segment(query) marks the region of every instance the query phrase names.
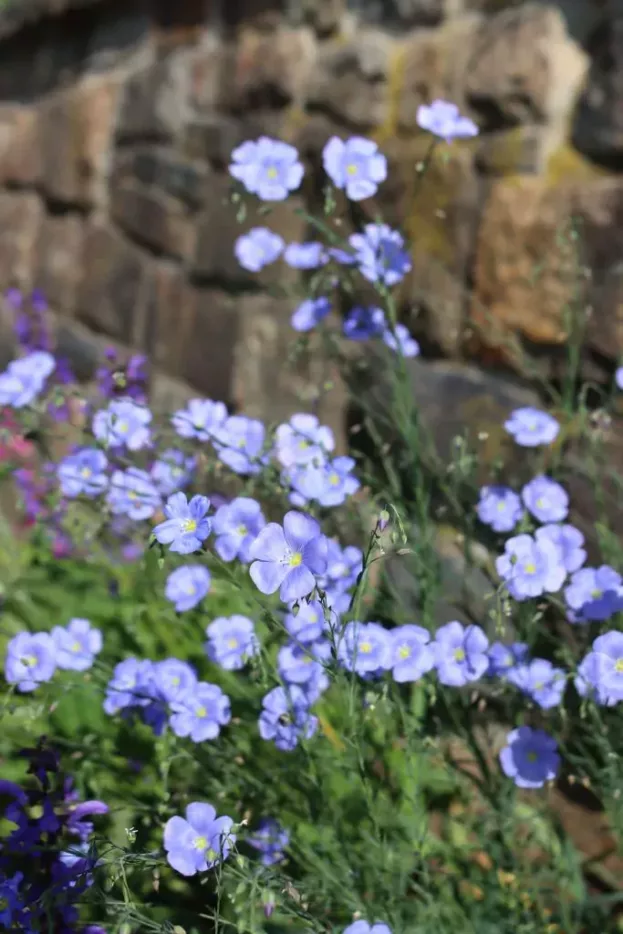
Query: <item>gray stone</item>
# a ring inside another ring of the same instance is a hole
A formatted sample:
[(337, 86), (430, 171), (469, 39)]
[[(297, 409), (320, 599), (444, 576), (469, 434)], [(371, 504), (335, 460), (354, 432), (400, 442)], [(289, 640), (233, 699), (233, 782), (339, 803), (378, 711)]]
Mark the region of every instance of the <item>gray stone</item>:
[(117, 127), (117, 137), (121, 142), (146, 139), (150, 141), (159, 140), (170, 141), (180, 132), (188, 115), (190, 87), (190, 73), (187, 56), (183, 53), (178, 53), (150, 65), (133, 75), (124, 87)]
[(596, 162), (618, 170), (623, 169), (623, 17), (604, 21), (590, 38), (587, 45), (592, 60), (585, 87), (577, 107), (573, 129), (573, 141), (577, 149)]

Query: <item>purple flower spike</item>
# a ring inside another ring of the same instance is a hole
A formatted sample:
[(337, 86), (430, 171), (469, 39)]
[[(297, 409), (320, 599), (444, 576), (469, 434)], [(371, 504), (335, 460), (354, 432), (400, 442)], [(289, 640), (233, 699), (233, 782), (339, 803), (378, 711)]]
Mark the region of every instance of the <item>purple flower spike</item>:
[(262, 529), (250, 549), (251, 566), (250, 571), (251, 578), (262, 593), (271, 594), (279, 589), (280, 600), (287, 603), (307, 597), (316, 587), (316, 575), (324, 573), (327, 565), (327, 542), (315, 520), (299, 512), (291, 511), (284, 516), (283, 528), (276, 523), (270, 523)]

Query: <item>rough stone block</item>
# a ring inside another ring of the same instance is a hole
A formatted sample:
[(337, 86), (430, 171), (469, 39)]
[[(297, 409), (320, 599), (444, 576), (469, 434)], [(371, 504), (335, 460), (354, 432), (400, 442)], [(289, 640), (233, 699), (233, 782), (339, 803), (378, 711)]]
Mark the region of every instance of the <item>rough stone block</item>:
[(623, 168), (623, 16), (603, 21), (588, 39), (587, 48), (591, 61), (586, 83), (575, 116), (573, 130), (573, 141), (578, 149), (592, 159), (615, 170)]
[(2, 288), (13, 285), (26, 290), (34, 286), (33, 279), (36, 245), (38, 235), (44, 212), (41, 200), (37, 195), (29, 193), (1, 193), (0, 198), (0, 284)]
[(306, 28), (294, 29), (283, 27), (270, 34), (249, 28), (243, 29), (238, 38), (232, 72), (229, 78), (228, 103), (232, 110), (243, 111), (261, 106), (284, 106), (301, 100), (306, 89), (316, 56), (316, 42), (312, 31)]
[(111, 176), (111, 187), (133, 181), (152, 187), (179, 200), (190, 207), (197, 207), (203, 202), (206, 192), (206, 183), (209, 173), (208, 168), (200, 163), (188, 161), (165, 149), (144, 146), (132, 151), (121, 151), (116, 153)]
[(195, 234), (193, 223), (187, 211), (175, 199), (134, 182), (129, 181), (116, 184), (111, 193), (111, 216), (128, 235), (162, 254), (184, 259), (192, 254)]
[(51, 216), (45, 217), (41, 226), (37, 244), (34, 280), (37, 287), (42, 290), (50, 304), (63, 313), (73, 314), (76, 306), (78, 288), (83, 270), (82, 259), (84, 236), (84, 223), (81, 215), (67, 215), (58, 217)]
[(33, 107), (19, 107), (8, 106), (0, 108), (0, 182), (30, 187), (39, 181), (41, 174), (41, 157), (39, 139), (39, 123), (37, 110)]
[(162, 60), (151, 64), (132, 76), (124, 85), (117, 129), (117, 137), (120, 141), (145, 140), (159, 140), (170, 141), (179, 133), (187, 117), (190, 85), (189, 55), (185, 52), (178, 52)]

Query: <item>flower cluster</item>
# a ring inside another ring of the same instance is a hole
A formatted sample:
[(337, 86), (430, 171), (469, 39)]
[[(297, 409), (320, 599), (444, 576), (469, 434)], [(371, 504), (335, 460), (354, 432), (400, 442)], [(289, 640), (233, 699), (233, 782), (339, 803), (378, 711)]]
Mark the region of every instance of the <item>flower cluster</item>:
[(33, 691), (41, 684), (50, 680), (57, 669), (83, 672), (91, 668), (96, 656), (102, 649), (102, 633), (92, 627), (88, 619), (75, 618), (70, 620), (66, 627), (55, 626), (50, 633), (42, 632), (33, 634), (26, 632), (19, 633), (9, 641), (5, 661), (5, 678), (8, 683), (16, 686), (18, 691), (24, 693)]

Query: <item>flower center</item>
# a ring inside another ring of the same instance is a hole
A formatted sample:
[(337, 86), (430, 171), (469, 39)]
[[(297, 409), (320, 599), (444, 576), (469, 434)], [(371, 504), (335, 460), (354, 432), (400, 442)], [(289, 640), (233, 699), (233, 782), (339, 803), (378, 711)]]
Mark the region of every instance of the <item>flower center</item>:
[(115, 429), (118, 433), (125, 434), (129, 431), (129, 424), (126, 420), (121, 420), (116, 423)]
[(591, 591), (591, 597), (594, 599), (598, 599), (602, 597), (603, 596), (603, 592), (600, 588), (596, 588)]
[(207, 715), (207, 709), (203, 706), (202, 705), (197, 708), (196, 712), (196, 716), (200, 718), (205, 718)]
[(357, 174), (358, 170), (358, 168), (356, 164), (351, 163), (346, 166), (346, 173), (349, 175), (353, 176)]
[(458, 662), (462, 662), (466, 660), (466, 655), (465, 650), (461, 647), (457, 647), (454, 652), (454, 659)]
[(209, 847), (206, 852), (206, 859), (210, 862), (215, 862), (218, 858), (218, 853), (211, 847)]
[(238, 640), (235, 638), (230, 638), (227, 642), (227, 644), (228, 648), (232, 649), (236, 649), (238, 646)]
[(185, 589), (185, 593), (190, 596), (194, 595), (196, 592), (196, 588), (194, 584), (189, 584)]
[(193, 841), (193, 848), (199, 851), (207, 850), (208, 845), (208, 841), (206, 837), (202, 836), (196, 836)]
[(137, 499), (139, 497), (138, 496), (137, 492), (133, 490), (129, 490), (127, 495), (129, 499), (133, 501)]
[(302, 563), (302, 554), (299, 552), (294, 552), (289, 558), (288, 562), (290, 567), (294, 568), (299, 567)]
[(370, 642), (365, 641), (360, 644), (360, 652), (364, 654), (369, 654), (372, 650), (372, 646)]
[(76, 653), (81, 651), (81, 645), (78, 641), (74, 641), (71, 647), (72, 652)]
[(524, 567), (524, 569), (525, 573), (531, 575), (535, 573), (536, 571), (536, 565), (532, 562), (528, 562)]
[(86, 479), (90, 477), (92, 474), (92, 470), (88, 467), (84, 467), (81, 471), (81, 476)]
[(411, 654), (411, 650), (409, 646), (405, 645), (400, 647), (398, 653), (400, 658), (404, 659), (409, 658)]
[(545, 504), (543, 497), (539, 497), (536, 501), (536, 506), (541, 509), (544, 508)]
[(191, 533), (196, 531), (197, 527), (197, 520), (189, 518), (182, 520), (181, 524), (181, 528), (182, 532), (187, 533)]
[(329, 480), (330, 485), (335, 486), (339, 485), (340, 482), (340, 478), (338, 474), (334, 473), (330, 475)]
[(616, 660), (614, 667), (614, 670), (618, 673), (623, 673), (623, 657)]
[(526, 757), (529, 762), (536, 762), (538, 758), (538, 756), (536, 752), (532, 750), (528, 752)]
[(506, 509), (506, 505), (503, 501), (499, 501), (497, 504), (497, 510), (498, 512), (502, 512)]
[(21, 657), (20, 660), (23, 665), (28, 668), (32, 668), (36, 665), (37, 661), (36, 657), (31, 654), (27, 655)]
[(248, 533), (247, 527), (243, 524), (240, 524), (237, 528), (237, 534), (241, 537), (245, 537)]
[(278, 173), (277, 169), (273, 166), (272, 166), (267, 169), (267, 177), (270, 179), (275, 179), (278, 177)]
[(309, 441), (305, 439), (301, 439), (298, 443), (298, 448), (302, 451), (307, 449), (311, 446)]

